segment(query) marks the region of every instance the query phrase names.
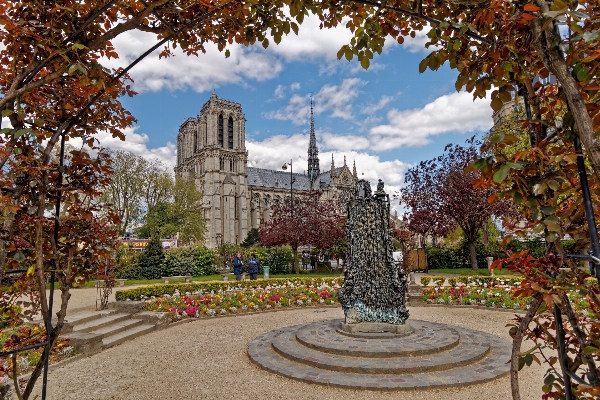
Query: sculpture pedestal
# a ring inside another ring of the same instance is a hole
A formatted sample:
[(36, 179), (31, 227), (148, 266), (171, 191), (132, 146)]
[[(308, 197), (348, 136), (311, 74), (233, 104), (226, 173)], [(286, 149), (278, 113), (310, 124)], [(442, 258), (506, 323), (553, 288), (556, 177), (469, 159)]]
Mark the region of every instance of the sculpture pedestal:
[(342, 322), (340, 324), (340, 330), (349, 333), (380, 333), (385, 332), (405, 335), (413, 332), (412, 327), (408, 324), (394, 324), (375, 322), (365, 322), (349, 324)]

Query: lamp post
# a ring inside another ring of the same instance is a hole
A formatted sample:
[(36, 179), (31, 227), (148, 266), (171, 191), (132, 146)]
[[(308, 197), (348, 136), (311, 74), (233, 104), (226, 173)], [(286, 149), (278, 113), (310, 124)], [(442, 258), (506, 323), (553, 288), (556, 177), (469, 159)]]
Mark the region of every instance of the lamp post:
[(291, 159), (289, 163), (284, 163), (282, 167), (283, 171), (287, 170), (287, 165), (291, 166), (290, 167), (290, 200), (293, 201), (293, 182), (295, 181), (293, 177), (293, 168), (292, 161)]

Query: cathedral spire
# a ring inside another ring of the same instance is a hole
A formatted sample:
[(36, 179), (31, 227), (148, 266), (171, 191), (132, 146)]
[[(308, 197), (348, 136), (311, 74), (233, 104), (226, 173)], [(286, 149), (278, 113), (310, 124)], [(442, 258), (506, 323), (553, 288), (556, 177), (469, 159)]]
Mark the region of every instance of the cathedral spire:
[(320, 172), (318, 153), (314, 126), (313, 103), (311, 96), (310, 105), (310, 135), (308, 153), (308, 172), (311, 183), (311, 189), (313, 184)]
[(332, 156), (331, 165), (330, 174), (333, 179), (335, 172), (334, 156), (332, 152)]
[(356, 179), (358, 179), (357, 175), (356, 164), (354, 159), (353, 166), (353, 177)]

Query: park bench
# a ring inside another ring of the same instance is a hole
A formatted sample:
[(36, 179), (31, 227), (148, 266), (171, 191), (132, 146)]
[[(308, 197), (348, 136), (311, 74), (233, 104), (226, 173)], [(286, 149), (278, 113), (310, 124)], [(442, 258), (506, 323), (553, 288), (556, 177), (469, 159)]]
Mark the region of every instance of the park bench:
[(234, 275), (231, 273), (223, 272), (221, 273), (220, 273), (223, 279), (223, 281), (227, 281), (229, 280), (229, 276)]
[[(105, 286), (105, 280), (96, 280), (94, 281), (96, 289), (97, 288), (100, 288)], [(119, 286), (124, 286), (125, 282), (128, 279), (114, 279), (116, 280), (114, 281), (119, 283)]]
[(190, 283), (192, 276), (171, 276), (169, 277), (162, 277), (162, 280), (163, 278), (165, 284), (168, 284), (170, 279), (185, 279), (185, 283)]

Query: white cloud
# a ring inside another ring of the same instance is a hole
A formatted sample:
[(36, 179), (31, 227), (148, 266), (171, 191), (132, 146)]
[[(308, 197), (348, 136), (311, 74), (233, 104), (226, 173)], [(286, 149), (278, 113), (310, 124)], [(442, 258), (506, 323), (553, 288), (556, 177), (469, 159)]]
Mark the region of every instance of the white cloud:
[(275, 45), (274, 40), (270, 40), (271, 44), (267, 51), (282, 57), (288, 62), (295, 61), (302, 61), (320, 59), (324, 59), (328, 61), (337, 61), (337, 51), (344, 45), (349, 43), (353, 35), (343, 22), (334, 28), (328, 29), (320, 29), (319, 26), (321, 22), (317, 16), (311, 14), (304, 19), (303, 23), (299, 27), (299, 33), (297, 37), (292, 31), (289, 35), (282, 37), (282, 41), (279, 45)]
[[(162, 49), (157, 50), (143, 60), (131, 70), (130, 74), (134, 80), (134, 89), (138, 91), (158, 91), (163, 89), (174, 90), (189, 88), (199, 92), (212, 90), (221, 85), (230, 83), (247, 84), (249, 80), (262, 81), (274, 78), (282, 71), (283, 65), (276, 57), (266, 52), (234, 44), (228, 47), (231, 54), (229, 59), (212, 44), (208, 44), (206, 53), (195, 56), (187, 56), (178, 48), (173, 50), (174, 57), (159, 59), (158, 54)], [(144, 32), (134, 31), (123, 33), (111, 42), (121, 58), (101, 61), (104, 66), (112, 68), (125, 67), (147, 49), (156, 43), (155, 35)]]
[(471, 93), (461, 92), (442, 96), (427, 104), (422, 109), (402, 110), (392, 109), (387, 113), (388, 124), (372, 127), (369, 132), (373, 149), (378, 151), (401, 147), (420, 146), (431, 142), (430, 136), (451, 132), (470, 132), (476, 130), (489, 130), (493, 124), (491, 119), (492, 111), (488, 99), (478, 99), (474, 101)]
[[(172, 170), (176, 162), (176, 145), (168, 141), (165, 146), (154, 148), (148, 148), (148, 143), (149, 139), (147, 135), (143, 133), (137, 133), (138, 126), (132, 128), (125, 128), (124, 133), (126, 138), (125, 141), (113, 137), (110, 133), (104, 132), (100, 132), (96, 135), (101, 147), (109, 148), (113, 150), (122, 150), (130, 152), (143, 157), (149, 160), (159, 160), (168, 166)], [(74, 140), (69, 143), (77, 147), (80, 145), (80, 141)]]
[(319, 135), (322, 139), (323, 149), (334, 149), (342, 151), (361, 150), (368, 149), (370, 144), (369, 141), (366, 137), (361, 136), (349, 135), (338, 135), (330, 133), (323, 133)]
[(393, 100), (393, 97), (384, 95), (380, 99), (377, 104), (369, 104), (365, 106), (361, 107), (361, 113), (370, 115), (380, 110)]
[(301, 88), (301, 84), (299, 82), (295, 82), (290, 85), (290, 90), (292, 91), (296, 91), (300, 89)]
[(274, 92), (274, 95), (276, 99), (281, 99), (285, 97), (285, 86), (283, 85), (278, 85)]
[[(349, 120), (353, 119), (352, 101), (359, 95), (359, 88), (367, 83), (359, 78), (344, 79), (340, 85), (325, 84), (313, 97), (314, 107), (314, 114), (320, 114), (328, 111), (331, 116)], [(306, 123), (310, 115), (310, 95), (301, 96), (295, 93), (290, 99), (287, 106), (278, 110), (269, 111), (263, 114), (264, 117), (269, 119), (288, 120), (297, 125), (301, 125)]]

